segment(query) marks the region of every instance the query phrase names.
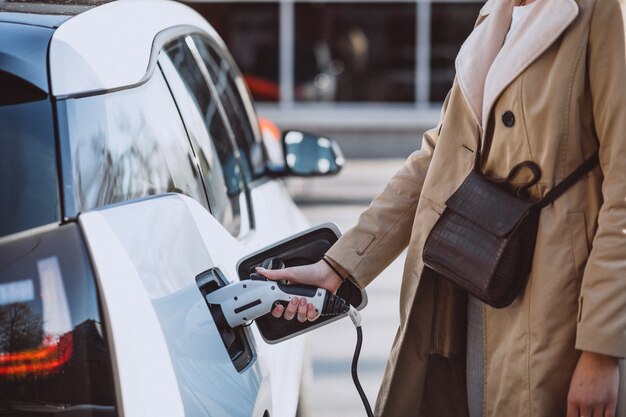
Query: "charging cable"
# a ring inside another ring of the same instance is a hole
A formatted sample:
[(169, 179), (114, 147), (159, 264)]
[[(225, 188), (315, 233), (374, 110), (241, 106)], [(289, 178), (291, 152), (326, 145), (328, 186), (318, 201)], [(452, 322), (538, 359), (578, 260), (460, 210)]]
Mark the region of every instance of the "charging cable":
[[(285, 283), (270, 281), (258, 273), (252, 273), (249, 280), (244, 280), (221, 287), (218, 286), (211, 291), (203, 292), (214, 320), (218, 328), (231, 330), (240, 326), (249, 326), (254, 319), (270, 313), (277, 303), (287, 306), (294, 297), (303, 297), (314, 305), (320, 316), (335, 316), (348, 313), (357, 331), (357, 342), (351, 368), (353, 381), (365, 407), (368, 417), (373, 417), (371, 407), (359, 381), (357, 373), (357, 366), (363, 339), (361, 324), (361, 316), (358, 310), (342, 298), (323, 289), (299, 285), (289, 285)], [(263, 267), (267, 269), (283, 269), (285, 265), (281, 259), (271, 258), (264, 261)], [(210, 281), (199, 284), (201, 291), (209, 285)]]
[(357, 370), (357, 366), (362, 344), (363, 338), (361, 324), (361, 316), (358, 310), (354, 307), (350, 306), (348, 313), (357, 331), (357, 341), (353, 358), (351, 370), (354, 383), (364, 405), (368, 417), (374, 417), (371, 407), (358, 378)]

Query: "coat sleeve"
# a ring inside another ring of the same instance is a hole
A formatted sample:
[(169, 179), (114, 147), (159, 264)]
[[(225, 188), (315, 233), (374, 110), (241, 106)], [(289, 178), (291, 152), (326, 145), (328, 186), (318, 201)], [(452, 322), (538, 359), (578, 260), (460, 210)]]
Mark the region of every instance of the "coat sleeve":
[(599, 213), (597, 229), (583, 277), (580, 298), (580, 309), (577, 329), (576, 348), (618, 357), (626, 357), (626, 41), (626, 6), (623, 0), (596, 0), (595, 9), (592, 14), (588, 48), (589, 77), (592, 99), (594, 121), (599, 144), (600, 165), (603, 175), (602, 191), (603, 203)]
[(407, 246), (409, 242), (417, 204), (438, 136), (450, 95), (449, 93), (442, 107), (440, 120), (438, 126), (426, 132), (423, 137), (421, 149), (412, 153), (401, 168), (396, 172), (384, 189), (372, 202), (369, 207), (360, 215), (356, 226), (346, 232), (329, 250), (325, 256), (330, 258), (350, 274), (350, 278), (363, 289), (392, 262)]

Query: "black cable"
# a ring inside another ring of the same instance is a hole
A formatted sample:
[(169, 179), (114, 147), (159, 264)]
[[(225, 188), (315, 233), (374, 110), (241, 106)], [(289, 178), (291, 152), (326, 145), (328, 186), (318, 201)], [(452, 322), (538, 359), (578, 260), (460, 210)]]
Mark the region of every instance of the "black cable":
[(357, 366), (362, 344), (363, 337), (362, 332), (362, 328), (359, 326), (356, 327), (357, 333), (357, 342), (353, 358), (352, 365), (352, 377), (357, 390), (360, 396), (365, 407), (366, 411), (368, 417), (374, 417), (368, 400), (362, 388), (358, 378), (357, 370)]

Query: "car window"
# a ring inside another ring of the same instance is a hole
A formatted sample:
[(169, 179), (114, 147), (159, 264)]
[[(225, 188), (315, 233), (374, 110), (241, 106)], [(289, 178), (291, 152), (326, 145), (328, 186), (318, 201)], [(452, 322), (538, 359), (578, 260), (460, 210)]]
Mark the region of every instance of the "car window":
[(0, 416), (117, 416), (112, 364), (105, 326), (100, 310), (94, 277), (77, 223), (69, 224), (15, 239), (0, 240)]
[(167, 85), (160, 71), (155, 71), (151, 79), (142, 86), (132, 89), (90, 97), (67, 100), (68, 127), (72, 158), (75, 190), (79, 211), (152, 195), (170, 192), (185, 194), (208, 206), (195, 156), (191, 148), (185, 129)]
[[(229, 136), (227, 128), (212, 94), (206, 78), (188, 46), (186, 38), (182, 38), (167, 44), (160, 62), (180, 108), (191, 136), (198, 142), (197, 148), (201, 150), (201, 165), (210, 197), (211, 211), (230, 233), (236, 236), (248, 230), (248, 217), (247, 202), (241, 165), (238, 158), (239, 154)], [(221, 175), (216, 174), (212, 162), (215, 155), (221, 169)], [(199, 132), (197, 124), (192, 121), (200, 116), (204, 126), (204, 132)], [(191, 109), (184, 104), (190, 102), (194, 104)], [(202, 164), (202, 158), (207, 161)]]
[[(192, 35), (193, 40), (210, 74), (225, 109), (229, 122), (232, 127), (237, 143), (241, 150), (242, 158), (245, 162), (245, 167), (255, 178), (263, 174), (265, 169), (260, 134), (254, 131), (253, 126), (258, 126), (251, 100), (248, 92), (244, 85), (238, 86), (236, 80), (242, 78), (235, 75), (239, 73), (221, 53), (203, 38), (197, 35)], [(244, 99), (248, 104), (248, 109), (244, 103)]]
[(59, 217), (57, 171), (52, 106), (46, 94), (27, 82), (4, 71), (0, 71), (0, 146), (0, 230), (0, 236), (6, 235), (58, 221)]

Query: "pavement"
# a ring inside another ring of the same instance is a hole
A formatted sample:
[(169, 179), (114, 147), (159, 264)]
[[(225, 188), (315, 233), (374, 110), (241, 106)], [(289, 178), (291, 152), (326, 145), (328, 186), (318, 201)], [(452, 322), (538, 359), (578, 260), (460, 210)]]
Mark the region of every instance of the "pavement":
[[(366, 160), (348, 160), (342, 172), (338, 176), (300, 179), (296, 178), (288, 180), (288, 189), (300, 207), (313, 225), (331, 221), (336, 223), (343, 232), (356, 224), (359, 214), (368, 207), (371, 201), (384, 187), (393, 174), (403, 163), (403, 159), (370, 159)], [(312, 373), (308, 384), (310, 417), (363, 417), (365, 412), (351, 377), (351, 363), (356, 341), (356, 332), (350, 319), (344, 319), (319, 329), (308, 335), (308, 347), (312, 362)], [(362, 312), (363, 345), (358, 365), (358, 374), (364, 390), (373, 408), (391, 346), (399, 323), (399, 308), (398, 304), (404, 256), (402, 253), (367, 289), (368, 305)]]

